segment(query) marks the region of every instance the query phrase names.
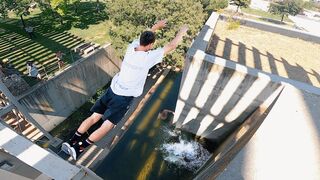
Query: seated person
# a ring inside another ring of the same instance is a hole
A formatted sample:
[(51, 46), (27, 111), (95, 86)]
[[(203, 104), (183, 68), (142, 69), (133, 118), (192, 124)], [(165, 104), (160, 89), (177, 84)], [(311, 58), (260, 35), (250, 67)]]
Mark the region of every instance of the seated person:
[(63, 68), (64, 66), (64, 61), (62, 59), (63, 57), (61, 56), (66, 55), (60, 51), (59, 51), (57, 52), (56, 53), (56, 57), (58, 61), (58, 64), (59, 70)]
[(27, 64), (28, 76), (33, 77), (40, 79), (42, 79), (40, 74), (37, 68), (33, 63), (32, 61), (27, 61)]

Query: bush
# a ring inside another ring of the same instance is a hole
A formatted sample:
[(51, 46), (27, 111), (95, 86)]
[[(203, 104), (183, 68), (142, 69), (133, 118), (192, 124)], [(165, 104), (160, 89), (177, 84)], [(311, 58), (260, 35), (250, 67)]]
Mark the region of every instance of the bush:
[(236, 20), (232, 18), (228, 18), (227, 23), (228, 21), (228, 24), (227, 29), (230, 30), (234, 30), (239, 28), (240, 26), (240, 21), (238, 20)]
[(201, 3), (202, 3), (205, 10), (210, 11), (217, 11), (221, 9), (223, 9), (227, 7), (229, 2), (228, 0), (202, 0)]

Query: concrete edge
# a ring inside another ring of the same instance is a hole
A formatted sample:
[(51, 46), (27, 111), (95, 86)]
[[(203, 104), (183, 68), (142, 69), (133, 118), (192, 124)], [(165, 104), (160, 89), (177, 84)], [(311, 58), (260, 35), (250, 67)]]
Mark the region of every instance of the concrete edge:
[(254, 111), (254, 113), (249, 116), (244, 122), (224, 143), (218, 150), (220, 149), (220, 152), (216, 153), (216, 155), (213, 159), (211, 158), (213, 162), (201, 170), (194, 179), (196, 180), (213, 179), (217, 178), (223, 171), (242, 149), (250, 140), (253, 136), (260, 126), (264, 121), (268, 114), (276, 103), (282, 92), (285, 86), (281, 85), (277, 90), (277, 91)]
[(211, 55), (205, 53), (204, 51), (203, 51), (198, 50), (194, 51), (194, 58), (197, 59), (202, 60), (216, 64), (225, 67), (235, 70), (239, 72), (251, 75), (260, 78), (268, 80), (273, 82), (278, 83), (285, 85), (290, 85), (302, 90), (315, 94), (320, 95), (320, 88), (298, 81), (283, 77), (266, 72), (253, 68), (248, 67), (235, 62), (218, 57)]
[[(280, 25), (273, 24), (265, 22), (263, 22), (251, 19), (239, 17), (240, 16), (233, 16), (232, 18), (236, 19), (240, 21), (242, 26), (243, 25), (249, 27), (250, 27), (264, 31), (275, 33), (278, 33), (284, 36), (295, 38), (299, 38), (309, 42), (320, 43), (320, 36), (319, 36), (315, 34), (297, 29), (290, 28), (288, 27), (284, 27)], [(220, 13), (219, 19), (225, 21), (227, 20), (228, 16), (229, 15), (221, 14)]]
[(68, 66), (62, 71), (58, 74), (47, 80), (42, 81), (33, 86), (28, 90), (24, 93), (23, 94), (16, 97), (18, 101), (21, 99), (22, 99), (43, 86), (45, 86), (49, 81), (53, 81), (53, 80), (58, 78), (68, 71), (72, 68), (73, 68), (77, 67), (75, 66), (87, 60), (88, 58), (89, 57), (94, 55), (101, 51), (103, 49), (108, 49), (106, 48), (111, 47), (111, 43), (107, 43), (92, 53), (85, 57), (83, 57), (78, 60), (74, 62)]
[(216, 24), (217, 23), (219, 18), (219, 14), (213, 12), (210, 16), (201, 30), (198, 34), (197, 36), (191, 45), (187, 53), (188, 55), (189, 50), (192, 49), (200, 49), (205, 51), (206, 50), (209, 43), (212, 35), (214, 31)]

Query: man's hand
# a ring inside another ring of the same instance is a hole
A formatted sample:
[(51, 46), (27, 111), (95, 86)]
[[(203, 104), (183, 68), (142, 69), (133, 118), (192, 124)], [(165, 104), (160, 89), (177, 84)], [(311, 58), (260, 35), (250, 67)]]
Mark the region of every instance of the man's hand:
[(165, 27), (167, 22), (166, 20), (161, 20), (156, 23), (156, 24), (152, 26), (151, 31), (154, 32), (157, 30), (161, 29)]
[(183, 36), (187, 35), (188, 27), (187, 25), (183, 25), (180, 29), (176, 36), (170, 43), (165, 46), (164, 47), (164, 53), (167, 54), (173, 50), (176, 49), (177, 46), (182, 42), (183, 38)]
[(180, 28), (179, 33), (179, 35), (183, 36), (187, 35), (188, 27), (188, 25), (184, 25)]

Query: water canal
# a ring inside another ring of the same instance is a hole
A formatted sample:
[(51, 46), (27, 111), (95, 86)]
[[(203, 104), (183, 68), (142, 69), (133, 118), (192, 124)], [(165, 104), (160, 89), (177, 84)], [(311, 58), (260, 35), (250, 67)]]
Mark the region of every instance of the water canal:
[(191, 179), (198, 168), (210, 157), (210, 153), (198, 143), (194, 141), (193, 135), (188, 134), (175, 129), (170, 123), (171, 116), (166, 120), (162, 120), (158, 119), (158, 113), (163, 109), (169, 109), (174, 111), (179, 90), (182, 73), (170, 72), (147, 103), (123, 137), (103, 161), (95, 171), (98, 175), (104, 179), (180, 179)]

